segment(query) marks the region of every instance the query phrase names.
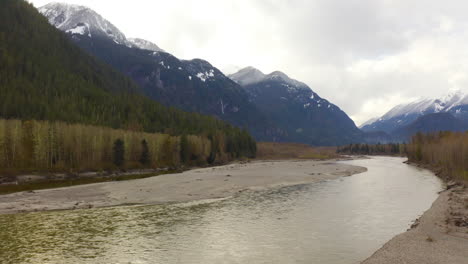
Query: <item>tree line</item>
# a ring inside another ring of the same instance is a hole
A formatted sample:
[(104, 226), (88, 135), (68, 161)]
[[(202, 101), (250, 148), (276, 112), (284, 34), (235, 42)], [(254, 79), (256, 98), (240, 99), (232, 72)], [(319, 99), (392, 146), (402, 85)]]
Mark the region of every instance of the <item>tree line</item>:
[(435, 167), (441, 169), (443, 174), (451, 178), (468, 181), (468, 132), (440, 132), (438, 133), (430, 133), (428, 134), (418, 133), (413, 136), (411, 142), (408, 146), (408, 155), (409, 161), (419, 163), (430, 165)]
[(345, 146), (341, 146), (337, 148), (337, 153), (341, 154), (356, 155), (396, 155), (401, 156), (406, 155), (407, 149), (407, 144), (391, 143), (389, 144), (350, 144)]
[[(13, 174), (42, 171), (49, 172), (94, 171), (124, 169), (153, 168), (189, 166), (200, 166), (215, 163), (223, 163), (242, 156), (251, 156), (256, 150), (255, 142), (251, 141), (247, 133), (237, 135), (242, 138), (233, 140), (233, 135), (227, 135), (221, 132), (205, 136), (184, 134), (180, 136), (172, 136), (168, 134), (139, 132), (78, 124), (70, 124), (62, 122), (10, 120), (0, 119), (0, 173)], [(232, 142), (242, 142), (244, 146)], [(244, 151), (250, 147), (251, 151)]]

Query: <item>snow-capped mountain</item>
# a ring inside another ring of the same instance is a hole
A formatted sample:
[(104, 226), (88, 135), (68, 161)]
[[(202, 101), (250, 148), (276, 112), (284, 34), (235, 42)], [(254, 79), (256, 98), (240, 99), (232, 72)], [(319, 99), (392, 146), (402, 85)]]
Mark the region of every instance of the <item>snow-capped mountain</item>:
[(306, 143), (316, 145), (335, 145), (359, 142), (362, 141), (363, 133), (357, 128), (352, 120), (338, 107), (327, 100), (322, 98), (314, 92), (305, 84), (291, 78), (283, 72), (278, 71), (268, 74), (264, 74), (259, 70), (252, 67), (249, 67), (229, 76), (232, 79), (243, 86), (248, 93), (251, 101), (256, 105), (283, 130), (287, 131), (287, 140), (290, 141)]
[(117, 27), (90, 8), (83, 6), (64, 3), (54, 2), (38, 8), (39, 12), (45, 16), (53, 26), (71, 35), (83, 35), (91, 38), (96, 37), (111, 39), (113, 42), (131, 47), (159, 52), (163, 50), (153, 43), (149, 41), (137, 38), (131, 38), (127, 39), (125, 35)]
[(303, 83), (296, 80), (292, 79), (283, 72), (277, 71), (271, 73), (267, 75), (257, 69), (250, 66), (240, 70), (236, 73), (229, 75), (230, 78), (241, 85), (244, 86), (270, 80), (275, 80), (283, 82), (296, 88), (305, 88), (309, 89), (307, 85)]
[(75, 34), (86, 35), (90, 37), (95, 36), (102, 36), (110, 38), (117, 43), (124, 44), (127, 42), (125, 35), (111, 23), (89, 8), (77, 5), (53, 2), (41, 7), (38, 10), (50, 21), (48, 22), (57, 28), (68, 33)]
[(249, 66), (249, 67), (244, 68), (233, 74), (229, 75), (228, 76), (233, 80), (239, 84), (243, 86), (249, 85), (250, 84), (257, 83), (265, 79), (267, 77), (264, 73), (257, 69), (253, 67)]
[(143, 39), (137, 38), (127, 38), (128, 42), (134, 47), (142, 49), (147, 50), (158, 52), (165, 52), (165, 51), (155, 44), (149, 41)]
[(460, 90), (452, 90), (444, 96), (440, 98), (423, 98), (407, 104), (402, 104), (395, 107), (378, 119), (372, 122), (369, 122), (361, 127), (365, 131), (384, 131), (388, 133), (392, 133), (398, 129), (409, 125), (420, 117), (430, 114), (439, 113), (450, 113), (456, 118), (463, 121), (468, 121), (468, 92)]

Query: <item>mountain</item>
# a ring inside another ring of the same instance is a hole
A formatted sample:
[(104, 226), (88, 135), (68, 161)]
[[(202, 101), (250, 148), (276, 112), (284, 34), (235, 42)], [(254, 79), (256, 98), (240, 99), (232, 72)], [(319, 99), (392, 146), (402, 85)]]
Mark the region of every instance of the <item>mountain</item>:
[[(456, 118), (463, 121), (468, 121), (468, 93), (460, 90), (450, 92), (445, 96), (441, 98), (422, 99), (406, 104), (398, 105), (374, 122), (370, 122), (362, 126), (362, 130), (367, 132), (376, 131), (384, 131), (391, 134), (392, 133), (399, 129), (409, 125), (421, 117), (429, 114), (440, 113), (449, 113)], [(440, 127), (440, 130), (447, 130), (443, 127)]]
[(419, 132), (425, 133), (438, 132), (443, 130), (446, 131), (464, 131), (468, 129), (468, 123), (454, 117), (451, 113), (444, 112), (437, 113), (427, 114), (420, 117), (415, 121), (408, 125), (397, 129), (393, 134), (395, 138), (400, 139), (403, 141), (408, 141), (411, 137), (413, 135)]
[[(141, 88), (123, 74), (90, 56), (71, 42), (67, 36), (50, 25), (46, 19), (30, 4), (25, 1), (11, 0), (2, 0), (0, 6), (0, 118), (7, 119), (64, 121), (71, 123), (87, 124), (150, 132), (161, 132), (173, 135), (187, 134), (209, 136), (211, 141), (230, 146), (231, 154), (242, 148), (251, 154), (255, 147), (252, 138), (244, 132), (224, 122), (214, 118), (166, 107), (142, 95)], [(9, 140), (30, 135), (22, 135), (15, 132), (15, 134), (2, 134)], [(108, 140), (101, 135), (96, 135), (96, 140)], [(6, 133), (10, 128), (2, 127), (0, 133)], [(213, 143), (211, 151), (218, 145)], [(89, 27), (93, 35), (93, 27)], [(54, 133), (49, 136), (55, 138)], [(115, 32), (111, 36), (117, 36)]]
[(255, 104), (281, 129), (287, 132), (285, 139), (287, 141), (305, 143), (315, 145), (341, 145), (351, 143), (362, 142), (363, 138), (363, 133), (357, 128), (352, 120), (338, 107), (327, 100), (322, 98), (314, 92), (305, 84), (291, 78), (284, 73), (277, 71), (270, 74), (265, 74), (253, 67), (249, 67), (229, 76), (232, 79), (243, 86), (249, 95), (249, 99)]
[(57, 28), (68, 33), (84, 35), (91, 37), (96, 36), (106, 37), (112, 39), (115, 43), (124, 44), (128, 43), (124, 34), (111, 23), (92, 10), (86, 7), (77, 5), (58, 3), (54, 2), (39, 8), (39, 10), (43, 15), (47, 17), (50, 23)]
[(364, 132), (363, 139), (362, 143), (363, 142), (369, 144), (383, 144), (392, 143), (395, 141), (394, 138), (387, 133), (382, 131), (377, 131), (373, 132)]
[(149, 41), (143, 39), (137, 38), (128, 38), (127, 41), (132, 44), (129, 46), (134, 47), (141, 49), (153, 51), (158, 52), (165, 52), (164, 50), (160, 48), (155, 44)]
[[(237, 127), (247, 127), (260, 140), (273, 140), (281, 137), (281, 133), (249, 100), (248, 95), (242, 87), (227, 77), (219, 70), (208, 62), (200, 59), (188, 60), (180, 60), (171, 54), (164, 52), (156, 45), (143, 40), (133, 39), (128, 39), (109, 22), (87, 7), (75, 6), (67, 4), (52, 3), (38, 9), (47, 17), (50, 23), (66, 33), (76, 44), (90, 54), (105, 62), (134, 80), (142, 89), (146, 96), (167, 106), (171, 106), (187, 111), (210, 115), (229, 122)], [(78, 30), (84, 26), (90, 31), (84, 30)]]
[(372, 118), (365, 122), (360, 125), (359, 128), (362, 128), (375, 122), (379, 120), (379, 117), (374, 117), (376, 118)]

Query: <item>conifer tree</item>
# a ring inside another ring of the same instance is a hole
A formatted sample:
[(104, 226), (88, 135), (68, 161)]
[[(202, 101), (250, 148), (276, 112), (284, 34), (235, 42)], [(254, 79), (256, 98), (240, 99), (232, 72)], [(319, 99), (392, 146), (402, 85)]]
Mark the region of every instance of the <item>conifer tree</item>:
[(139, 160), (142, 165), (148, 165), (150, 160), (149, 155), (149, 151), (148, 144), (145, 138), (141, 143), (142, 150), (140, 160)]
[(189, 161), (190, 156), (189, 145), (188, 140), (186, 135), (185, 134), (181, 136), (180, 143), (180, 158), (182, 163), (185, 164)]
[(113, 157), (114, 165), (118, 167), (122, 167), (124, 164), (125, 158), (124, 160), (125, 155), (125, 151), (124, 142), (122, 139), (119, 139), (115, 140), (113, 148)]

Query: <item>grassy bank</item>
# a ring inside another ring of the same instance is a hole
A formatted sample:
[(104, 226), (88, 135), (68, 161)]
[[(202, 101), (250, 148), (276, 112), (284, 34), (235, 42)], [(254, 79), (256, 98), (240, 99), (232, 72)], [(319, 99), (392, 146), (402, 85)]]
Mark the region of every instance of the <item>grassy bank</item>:
[(440, 133), (426, 134), (419, 133), (414, 136), (413, 137), (410, 144), (408, 144), (407, 153), (409, 161), (429, 168), (436, 172), (438, 175), (446, 180), (452, 180), (466, 184), (468, 183), (468, 132), (441, 132)]

